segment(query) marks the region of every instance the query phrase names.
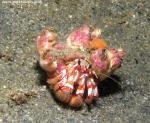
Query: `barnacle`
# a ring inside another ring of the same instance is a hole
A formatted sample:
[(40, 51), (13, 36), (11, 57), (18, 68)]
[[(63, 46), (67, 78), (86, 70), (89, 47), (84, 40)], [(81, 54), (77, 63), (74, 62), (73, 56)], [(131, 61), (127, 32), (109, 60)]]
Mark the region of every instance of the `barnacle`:
[(89, 26), (85, 25), (77, 29), (70, 34), (67, 39), (65, 43), (59, 42), (57, 35), (53, 28), (45, 28), (43, 32), (38, 36), (37, 41), (37, 48), (39, 53), (39, 57), (40, 66), (48, 73), (48, 78), (47, 82), (54, 93), (58, 100), (69, 105), (73, 107), (81, 107), (84, 103), (89, 104), (98, 97), (98, 87), (99, 82), (105, 79), (113, 73), (116, 69), (120, 67), (122, 60), (125, 55), (125, 51), (119, 47), (119, 49), (109, 48), (104, 40), (101, 35), (101, 31), (98, 27), (92, 31)]

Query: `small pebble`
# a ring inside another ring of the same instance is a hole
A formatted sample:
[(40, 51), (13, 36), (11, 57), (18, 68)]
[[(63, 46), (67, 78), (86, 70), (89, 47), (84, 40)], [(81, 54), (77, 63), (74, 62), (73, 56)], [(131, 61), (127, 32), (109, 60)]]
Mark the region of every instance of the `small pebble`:
[(73, 16), (71, 15), (69, 15), (70, 20)]
[(6, 86), (4, 84), (3, 88), (6, 89)]
[(135, 18), (137, 16), (134, 15), (131, 17)]
[(3, 123), (3, 119), (0, 119), (0, 123)]

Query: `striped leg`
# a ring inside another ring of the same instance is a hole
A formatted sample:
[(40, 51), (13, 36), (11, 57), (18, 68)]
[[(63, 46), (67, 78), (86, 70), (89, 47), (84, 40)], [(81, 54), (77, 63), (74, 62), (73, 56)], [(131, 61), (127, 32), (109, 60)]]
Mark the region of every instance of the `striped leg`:
[(69, 103), (70, 100), (72, 96), (72, 93), (74, 89), (74, 85), (75, 81), (77, 81), (79, 74), (78, 70), (73, 69), (75, 68), (75, 67), (71, 65), (69, 65), (63, 70), (62, 71), (60, 75), (62, 75), (62, 77), (61, 81), (59, 81), (54, 87), (55, 92), (56, 90), (56, 95), (59, 100), (65, 103)]
[(85, 82), (88, 75), (86, 74), (82, 74), (77, 82), (78, 85), (76, 89), (75, 95), (73, 95), (71, 99), (70, 104), (72, 107), (78, 107), (82, 106), (84, 99), (83, 101), (83, 97), (85, 90)]
[(98, 90), (93, 78), (89, 78), (87, 81), (87, 96), (85, 100), (86, 103), (88, 104), (92, 103), (93, 100), (97, 97), (98, 97)]
[(57, 98), (61, 101), (65, 103), (68, 103), (70, 100), (71, 96), (70, 91), (72, 88), (73, 87), (70, 88), (65, 86), (68, 80), (67, 79), (67, 73), (65, 68), (62, 72), (62, 74), (61, 81), (60, 81), (57, 83), (56, 84), (54, 87), (55, 94)]

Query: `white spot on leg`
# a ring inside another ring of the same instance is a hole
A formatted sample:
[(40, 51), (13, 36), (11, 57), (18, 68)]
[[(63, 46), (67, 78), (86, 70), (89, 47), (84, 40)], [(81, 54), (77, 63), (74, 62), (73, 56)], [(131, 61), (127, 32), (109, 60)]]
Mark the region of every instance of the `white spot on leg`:
[(70, 88), (71, 89), (73, 89), (73, 85), (69, 83), (67, 83), (63, 86)]
[(67, 77), (65, 77), (67, 76), (63, 77), (61, 81), (59, 82), (61, 86), (64, 86), (67, 81)]
[(62, 78), (66, 76), (66, 69), (63, 69), (60, 73), (60, 74), (62, 77)]
[(93, 89), (92, 88), (88, 88), (88, 96), (91, 95), (93, 95)]
[(68, 77), (68, 82), (70, 82), (74, 81), (73, 78), (74, 80), (74, 76), (72, 75)]
[(84, 94), (84, 90), (80, 90), (78, 88), (76, 92), (77, 96), (79, 94)]
[(98, 90), (97, 85), (93, 91), (93, 94), (96, 98), (98, 95)]
[(78, 70), (75, 70), (74, 82), (75, 81), (76, 83), (79, 77), (79, 73)]

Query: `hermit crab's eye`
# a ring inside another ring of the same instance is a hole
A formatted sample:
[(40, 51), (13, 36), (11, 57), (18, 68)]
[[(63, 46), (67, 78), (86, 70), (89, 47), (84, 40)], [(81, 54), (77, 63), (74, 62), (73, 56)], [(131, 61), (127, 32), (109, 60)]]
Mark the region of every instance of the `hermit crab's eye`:
[(102, 49), (102, 52), (105, 53), (106, 49)]
[(92, 64), (89, 64), (88, 68), (91, 69), (92, 68)]
[(78, 60), (78, 65), (82, 64), (81, 63), (81, 60), (79, 58)]

